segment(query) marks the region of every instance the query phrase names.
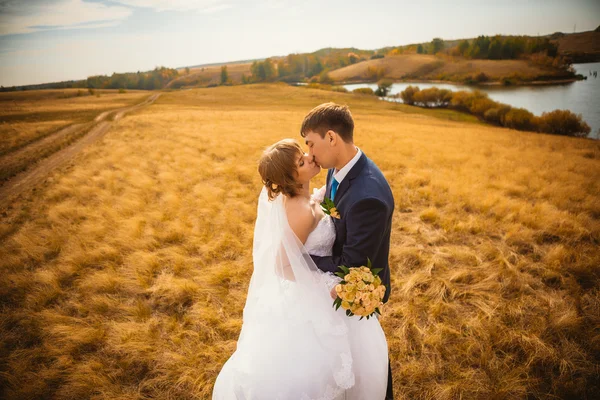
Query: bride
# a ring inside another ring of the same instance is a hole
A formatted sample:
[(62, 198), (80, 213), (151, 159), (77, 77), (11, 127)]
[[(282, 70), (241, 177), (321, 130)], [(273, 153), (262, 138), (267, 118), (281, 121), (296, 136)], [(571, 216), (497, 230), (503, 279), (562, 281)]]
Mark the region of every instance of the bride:
[(319, 201), (309, 195), (309, 181), (320, 172), (320, 166), (304, 152), (295, 140), (285, 139), (267, 148), (261, 157), (258, 168), (264, 184), (259, 196), (253, 246), (253, 271), (243, 312), (243, 322), (236, 350), (224, 365), (216, 380), (213, 391), (213, 400), (282, 400), (301, 399), (338, 400), (385, 399), (388, 374), (388, 350), (385, 336), (377, 318), (359, 320), (358, 316), (347, 317), (342, 307), (336, 311), (332, 306), (335, 286), (341, 279), (330, 273), (324, 273), (316, 267), (309, 255), (330, 256), (335, 238), (335, 228), (330, 216), (323, 213)]

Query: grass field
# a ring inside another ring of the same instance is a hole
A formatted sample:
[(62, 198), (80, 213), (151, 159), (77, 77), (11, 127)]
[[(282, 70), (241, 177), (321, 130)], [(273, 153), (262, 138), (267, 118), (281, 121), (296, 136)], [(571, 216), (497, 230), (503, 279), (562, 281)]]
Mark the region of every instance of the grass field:
[(61, 128), (76, 123), (90, 121), (103, 111), (110, 110), (138, 103), (148, 96), (148, 92), (142, 91), (129, 91), (119, 94), (117, 90), (96, 90), (94, 95), (90, 95), (87, 89), (62, 89), (60, 90), (47, 90), (0, 93), (0, 156), (11, 152), (55, 132)]
[[(155, 104), (119, 120), (103, 138), (76, 157), (69, 166), (52, 174), (33, 197), (19, 199), (10, 210), (2, 210), (0, 269), (0, 397), (8, 399), (209, 399), (217, 373), (235, 348), (252, 267), (252, 238), (260, 181), (256, 163), (264, 147), (285, 137), (298, 138), (302, 118), (313, 107), (328, 100), (350, 105), (356, 122), (356, 144), (379, 165), (391, 185), (396, 202), (390, 259), (392, 294), (381, 321), (388, 338), (396, 399), (523, 399), (592, 398), (600, 389), (598, 362), (600, 358), (600, 142), (489, 127), (451, 112), (439, 113), (381, 101), (371, 97), (277, 85), (252, 85), (164, 92)], [(315, 186), (324, 184), (324, 171), (316, 178)]]

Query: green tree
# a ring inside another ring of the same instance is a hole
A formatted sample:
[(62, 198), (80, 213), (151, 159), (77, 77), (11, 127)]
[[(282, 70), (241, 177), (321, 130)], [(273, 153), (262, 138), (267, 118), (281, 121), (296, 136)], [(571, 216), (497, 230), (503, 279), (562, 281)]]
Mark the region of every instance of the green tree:
[(424, 52), (424, 50), (422, 44), (419, 44), (417, 47), (417, 54), (423, 54)]
[(502, 58), (502, 53), (503, 41), (501, 37), (499, 36), (495, 36), (491, 41), (489, 48), (488, 54), (488, 58), (493, 60), (497, 60)]
[(489, 37), (481, 35), (476, 38), (473, 43), (471, 47), (471, 56), (474, 58), (487, 58), (490, 44), (490, 40)]
[(443, 50), (444, 46), (444, 41), (440, 38), (434, 38), (431, 43), (431, 54), (435, 54)]
[(463, 56), (467, 56), (468, 51), (469, 47), (469, 42), (466, 40), (464, 40), (459, 43), (458, 48), (459, 53)]
[(222, 66), (221, 69), (220, 81), (221, 85), (224, 85), (228, 83), (229, 78), (228, 73), (227, 66)]
[(275, 69), (273, 63), (271, 59), (267, 59), (262, 62), (258, 62), (256, 61), (252, 64), (251, 69), (252, 77), (252, 81), (257, 82), (272, 81), (275, 77)]
[(387, 79), (382, 79), (377, 83), (378, 87), (375, 92), (376, 95), (380, 97), (386, 97), (391, 89), (391, 87), (393, 83), (391, 80)]
[(319, 76), (319, 83), (324, 84), (333, 84), (334, 82), (332, 78), (330, 76), (327, 70), (324, 70)]

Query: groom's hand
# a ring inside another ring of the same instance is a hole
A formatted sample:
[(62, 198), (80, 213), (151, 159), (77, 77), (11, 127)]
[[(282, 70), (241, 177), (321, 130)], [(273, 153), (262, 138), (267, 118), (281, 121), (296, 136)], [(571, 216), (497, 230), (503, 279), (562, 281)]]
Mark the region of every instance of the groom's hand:
[(335, 288), (336, 287), (332, 288), (330, 294), (333, 300), (334, 298), (334, 301), (337, 297), (337, 293), (335, 289)]

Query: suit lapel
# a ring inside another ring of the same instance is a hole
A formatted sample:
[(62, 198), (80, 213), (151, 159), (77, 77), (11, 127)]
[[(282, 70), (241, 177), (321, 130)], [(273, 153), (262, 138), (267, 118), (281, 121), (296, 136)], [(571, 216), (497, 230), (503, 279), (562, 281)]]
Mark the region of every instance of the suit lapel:
[[(352, 167), (346, 176), (339, 185), (335, 195), (334, 202), (337, 205), (339, 201), (351, 186), (351, 181), (357, 177), (360, 173), (366, 164), (367, 158), (363, 151), (360, 157), (356, 164)], [(329, 186), (329, 194), (331, 189)]]

